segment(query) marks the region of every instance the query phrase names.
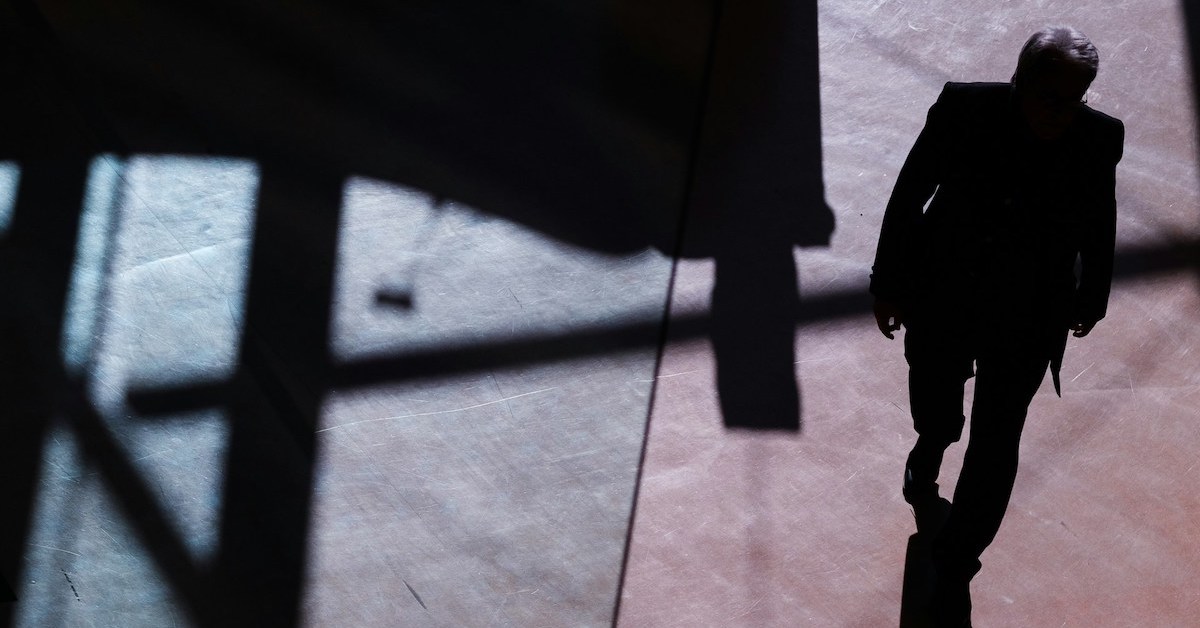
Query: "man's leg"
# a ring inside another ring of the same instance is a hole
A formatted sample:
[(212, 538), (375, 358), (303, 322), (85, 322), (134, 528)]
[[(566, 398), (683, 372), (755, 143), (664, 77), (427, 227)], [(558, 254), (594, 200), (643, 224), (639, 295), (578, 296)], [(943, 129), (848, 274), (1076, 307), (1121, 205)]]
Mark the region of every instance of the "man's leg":
[(935, 553), (939, 571), (968, 581), (980, 568), (979, 557), (996, 535), (1008, 505), (1017, 472), (1020, 438), (1029, 405), (1045, 374), (1048, 361), (1023, 359), (1016, 356), (1007, 355), (998, 357), (981, 356), (978, 365), (969, 439), (949, 518), (935, 543)]
[(1029, 404), (1045, 373), (1048, 361), (1027, 360), (995, 351), (984, 351), (978, 358), (970, 434), (949, 517), (934, 543), (934, 562), (937, 579), (930, 608), (939, 625), (969, 627), (971, 606), (969, 582), (980, 569), (979, 556), (995, 537), (1009, 502), (1017, 470), (1020, 437)]
[(937, 481), (945, 449), (960, 439), (965, 420), (962, 409), (965, 381), (972, 375), (971, 356), (963, 337), (941, 328), (914, 325), (907, 328), (905, 338), (905, 355), (909, 365), (909, 392), (911, 413), (918, 438), (907, 459), (904, 480), (904, 498), (911, 504), (937, 499)]

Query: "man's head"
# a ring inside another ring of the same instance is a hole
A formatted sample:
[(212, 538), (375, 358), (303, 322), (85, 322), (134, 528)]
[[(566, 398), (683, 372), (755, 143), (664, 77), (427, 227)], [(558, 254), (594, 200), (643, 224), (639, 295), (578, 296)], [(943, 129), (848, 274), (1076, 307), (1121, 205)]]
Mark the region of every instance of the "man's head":
[(1098, 69), (1098, 54), (1096, 48), (1084, 34), (1071, 27), (1059, 26), (1044, 28), (1031, 36), (1021, 50), (1016, 71), (1012, 79), (1020, 104), (1021, 111), (1035, 136), (1045, 140), (1056, 139), (1070, 126), (1089, 86), (1096, 76)]

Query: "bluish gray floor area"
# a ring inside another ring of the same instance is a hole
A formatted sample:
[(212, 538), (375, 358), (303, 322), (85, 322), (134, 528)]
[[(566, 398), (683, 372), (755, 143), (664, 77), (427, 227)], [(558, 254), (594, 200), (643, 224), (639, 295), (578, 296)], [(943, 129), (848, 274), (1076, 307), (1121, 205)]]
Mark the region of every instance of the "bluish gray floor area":
[(16, 84), (0, 149), (7, 293), (16, 306), (5, 317), (6, 458), (3, 574), (19, 598), (3, 609), (11, 625), (411, 625), (450, 626), (608, 625), (618, 591), (702, 84), (711, 15), (707, 7), (532, 3), (378, 6), (368, 3), (281, 8), (217, 2), (198, 7), (101, 2), (87, 8), (25, 1), (4, 9), (11, 51), (2, 68)]
[[(317, 425), (309, 565), (305, 575), (305, 621), (314, 625), (383, 625), (390, 618), (414, 616), (432, 625), (521, 625), (554, 617), (583, 624), (605, 624), (616, 591), (655, 360), (653, 336), (628, 349), (454, 374), (456, 364), (441, 365), (451, 373), (335, 388), (325, 395)], [(75, 271), (70, 314), (76, 333), (66, 342), (94, 404), (121, 455), (136, 472), (171, 531), (200, 573), (211, 566), (219, 547), (231, 415), (223, 407), (143, 415), (127, 401), (128, 394), (229, 378), (237, 369), (257, 172), (252, 161), (172, 157), (102, 158), (93, 171), (96, 205), (85, 210), (114, 233), (102, 272)], [(356, 178), (346, 186), (331, 321), (331, 351), (337, 364), (349, 365), (370, 357), (433, 353), (449, 345), (474, 347), (655, 320), (660, 315), (671, 262), (661, 254), (603, 255), (556, 243), (509, 222), (393, 184)], [(55, 424), (45, 452), (17, 607), (17, 625), (71, 625), (90, 622), (168, 625), (189, 620), (146, 542), (129, 523), (109, 477), (87, 459), (70, 424)], [(399, 287), (413, 291), (410, 308), (379, 301), (378, 293)]]

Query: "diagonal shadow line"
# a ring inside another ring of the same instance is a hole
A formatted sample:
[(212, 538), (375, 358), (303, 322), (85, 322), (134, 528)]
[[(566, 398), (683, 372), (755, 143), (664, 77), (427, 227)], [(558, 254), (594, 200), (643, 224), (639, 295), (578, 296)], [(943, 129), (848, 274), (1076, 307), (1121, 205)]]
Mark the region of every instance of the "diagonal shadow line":
[[(499, 368), (583, 358), (651, 347), (659, 340), (661, 318), (653, 317), (621, 324), (581, 329), (550, 335), (527, 336), (484, 344), (453, 344), (401, 354), (367, 358), (338, 366), (332, 372), (332, 386), (339, 390), (362, 388), (401, 380), (412, 381)], [(1117, 254), (1114, 265), (1114, 281), (1126, 281), (1191, 268), (1200, 269), (1200, 239), (1174, 241), (1161, 246), (1124, 248)], [(227, 380), (200, 380), (181, 385), (131, 391), (127, 397), (131, 407), (143, 415), (157, 415), (212, 407), (227, 402)], [(803, 300), (796, 323), (800, 325), (869, 314), (872, 299), (865, 289), (849, 289)], [(708, 336), (713, 325), (709, 312), (692, 312), (673, 317), (669, 321), (668, 342), (681, 342)]]
[(126, 521), (131, 523), (162, 577), (167, 580), (183, 602), (186, 610), (200, 625), (215, 625), (210, 582), (201, 572), (176, 534), (140, 472), (134, 468), (78, 382), (70, 381), (64, 384), (61, 398), (64, 417), (75, 432), (85, 455), (107, 482), (118, 506), (122, 509)]
[(658, 375), (661, 371), (671, 329), (671, 317), (676, 293), (675, 289), (687, 225), (688, 209), (692, 204), (692, 195), (696, 189), (695, 180), (699, 162), (701, 143), (712, 84), (716, 47), (721, 19), (722, 1), (716, 0), (710, 4), (712, 10), (705, 56), (700, 95), (688, 148), (688, 160), (672, 252), (671, 268), (656, 340), (653, 372), (656, 381), (651, 386), (646, 406), (646, 412), (631, 499), (631, 505), (625, 531), (625, 537), (614, 599), (611, 626), (616, 628), (620, 618), (625, 586), (633, 544), (638, 505), (642, 488), (649, 442), (652, 415), (659, 390)]

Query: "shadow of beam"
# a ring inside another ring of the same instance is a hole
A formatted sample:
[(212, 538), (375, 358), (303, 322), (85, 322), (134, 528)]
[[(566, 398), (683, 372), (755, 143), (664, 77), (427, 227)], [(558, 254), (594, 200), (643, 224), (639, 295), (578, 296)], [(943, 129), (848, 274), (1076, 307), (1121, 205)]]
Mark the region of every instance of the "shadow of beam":
[[(1181, 7), (1184, 18), (1189, 59), (1192, 76), (1191, 84), (1193, 109), (1197, 119), (1197, 128), (1200, 129), (1200, 1), (1194, 0), (1181, 0)], [(1193, 247), (1190, 258), (1195, 272), (1198, 285), (1200, 285), (1200, 248)]]
[(173, 527), (166, 518), (153, 489), (146, 483), (141, 472), (132, 465), (126, 453), (109, 430), (100, 414), (86, 397), (84, 387), (76, 382), (68, 382), (60, 393), (64, 407), (63, 416), (75, 432), (79, 445), (87, 459), (96, 469), (109, 488), (115, 502), (147, 548), (154, 548), (147, 553), (179, 598), (185, 611), (201, 626), (218, 625), (215, 614), (220, 610), (220, 605), (214, 603), (218, 598), (214, 587), (222, 585), (220, 580), (207, 577), (192, 559)]
[(239, 584), (222, 593), (227, 614), (222, 625), (267, 626), (298, 626), (307, 558), (310, 512), (317, 444), (314, 429), (329, 383), (328, 328), (343, 180), (325, 173), (296, 170), (289, 164), (265, 163), (258, 196), (247, 297), (245, 331), (236, 381), (226, 399), (231, 429), (228, 447), (219, 544), (213, 568), (217, 580)]
[[(332, 384), (338, 390), (362, 388), (398, 381), (413, 381), (494, 369), (591, 357), (651, 347), (658, 343), (661, 319), (654, 317), (624, 323), (547, 335), (531, 335), (498, 342), (450, 344), (403, 354), (366, 358), (333, 367)], [(1114, 280), (1126, 281), (1200, 267), (1200, 239), (1153, 247), (1128, 247), (1117, 253), (1114, 265)], [(152, 415), (214, 407), (227, 401), (227, 383), (223, 380), (210, 380), (151, 389), (135, 389), (127, 396), (131, 405), (139, 414)], [(834, 292), (802, 300), (795, 324), (803, 325), (870, 314), (871, 298), (864, 288)], [(694, 312), (671, 317), (668, 323), (668, 342), (683, 342), (709, 337), (712, 325), (709, 312)]]

